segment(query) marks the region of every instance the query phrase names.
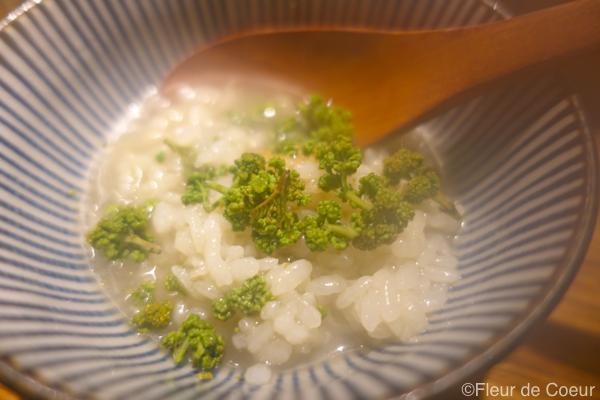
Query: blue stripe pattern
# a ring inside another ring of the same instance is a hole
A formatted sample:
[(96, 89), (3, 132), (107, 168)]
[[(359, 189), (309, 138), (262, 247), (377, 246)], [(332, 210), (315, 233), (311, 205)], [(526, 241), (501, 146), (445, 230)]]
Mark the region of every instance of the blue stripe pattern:
[(456, 243), (462, 279), (451, 289), (446, 306), (432, 315), (427, 329), (416, 343), (392, 343), (365, 351), (356, 351), (276, 374), (269, 386), (246, 385), (238, 369), (223, 365), (211, 382), (199, 382), (190, 366), (175, 366), (153, 341), (135, 334), (103, 293), (89, 268), (79, 229), (79, 207), (91, 159), (131, 103), (136, 101), (175, 65), (198, 46), (228, 34), (259, 27), (325, 25), (409, 29), (461, 26), (497, 20), (511, 16), (500, 3), (486, 0), (305, 0), (294, 2), (278, 0), (77, 0), (47, 0), (27, 2), (19, 18), (0, 22), (0, 310), (0, 371), (12, 369), (12, 376), (34, 376), (25, 390), (38, 395), (54, 390), (57, 395), (106, 399), (285, 398), (310, 399), (383, 398), (412, 392), (414, 399), (426, 396), (465, 377), (467, 361), (481, 367), (506, 350), (512, 340), (545, 311), (568, 284), (588, 243), (597, 204), (597, 160), (578, 98), (566, 90), (555, 75), (538, 71), (520, 74), (490, 89), (486, 95), (469, 101), (425, 123), (420, 131), (441, 163), (448, 189), (465, 209), (465, 219)]

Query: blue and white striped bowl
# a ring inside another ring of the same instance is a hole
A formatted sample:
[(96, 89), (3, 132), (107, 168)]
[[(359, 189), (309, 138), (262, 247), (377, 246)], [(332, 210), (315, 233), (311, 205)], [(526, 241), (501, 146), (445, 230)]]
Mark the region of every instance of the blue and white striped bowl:
[(389, 28), (429, 28), (472, 24), (507, 18), (510, 14), (499, 3), (485, 0), (179, 0), (41, 0), (29, 1), (0, 25), (0, 378), (32, 396), (63, 398), (143, 399), (240, 398), (381, 398), (410, 393), (410, 398), (427, 397), (459, 382), (503, 355), (530, 326), (549, 312), (573, 277), (588, 245), (597, 206), (597, 160), (578, 97), (568, 92), (555, 77), (539, 72), (510, 81), (422, 126), (467, 213), (458, 246), (462, 279), (452, 290), (445, 308), (431, 317), (431, 326), (416, 343), (388, 345), (368, 352), (350, 354), (278, 374), (271, 385), (254, 387), (244, 383), (238, 370), (224, 366), (210, 383), (199, 383), (190, 367), (176, 367), (154, 342), (134, 334), (103, 294), (89, 268), (78, 227), (79, 203), (91, 157), (103, 145), (105, 136), (133, 102), (196, 46), (233, 32), (268, 25), (285, 26), (319, 24)]

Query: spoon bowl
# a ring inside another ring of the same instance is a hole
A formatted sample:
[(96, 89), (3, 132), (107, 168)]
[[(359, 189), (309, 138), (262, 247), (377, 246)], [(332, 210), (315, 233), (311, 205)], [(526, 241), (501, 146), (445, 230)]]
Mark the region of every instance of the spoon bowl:
[(337, 103), (353, 112), (358, 142), (362, 145), (373, 143), (399, 128), (412, 126), (459, 94), (469, 92), (485, 83), (523, 68), (577, 51), (600, 43), (600, 0), (581, 0), (504, 21), (471, 27), (428, 31), (393, 31), (321, 29), (266, 30), (231, 36), (200, 50), (174, 69), (165, 82), (166, 89), (176, 83), (200, 84), (216, 74), (227, 76), (243, 76), (249, 80), (268, 78), (292, 83), (308, 92), (315, 92), (334, 99)]

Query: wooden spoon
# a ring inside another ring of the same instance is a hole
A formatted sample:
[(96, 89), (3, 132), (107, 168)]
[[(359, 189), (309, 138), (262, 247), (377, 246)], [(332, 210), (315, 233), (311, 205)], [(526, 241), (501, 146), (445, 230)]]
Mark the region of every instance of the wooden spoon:
[(243, 76), (253, 80), (266, 77), (293, 83), (310, 93), (319, 93), (353, 112), (359, 144), (364, 145), (375, 142), (398, 128), (411, 126), (460, 93), (527, 66), (569, 54), (600, 43), (600, 0), (580, 0), (499, 22), (463, 28), (423, 31), (385, 31), (328, 29), (318, 28), (253, 32), (230, 37), (202, 49), (174, 69), (165, 82), (165, 88), (180, 83), (197, 84), (217, 76)]

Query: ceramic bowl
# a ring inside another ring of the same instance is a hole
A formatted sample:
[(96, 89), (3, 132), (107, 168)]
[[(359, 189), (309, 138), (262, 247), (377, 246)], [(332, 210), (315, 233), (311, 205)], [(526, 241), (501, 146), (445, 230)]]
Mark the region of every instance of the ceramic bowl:
[(466, 215), (457, 243), (461, 280), (451, 289), (446, 307), (431, 316), (428, 330), (411, 343), (395, 343), (319, 361), (277, 374), (268, 385), (254, 386), (245, 383), (238, 369), (224, 365), (211, 382), (199, 382), (190, 366), (176, 367), (155, 342), (132, 331), (114, 305), (105, 297), (89, 267), (79, 225), (81, 199), (91, 158), (103, 145), (105, 138), (127, 109), (197, 46), (235, 32), (264, 26), (329, 25), (401, 29), (445, 27), (487, 22), (511, 17), (501, 3), (482, 0), (352, 0), (180, 0), (118, 1), (106, 0), (40, 0), (27, 2), (0, 25), (0, 335), (0, 379), (31, 397), (120, 399), (265, 398), (341, 399), (394, 397), (423, 398), (458, 384), (499, 358), (535, 323), (547, 315), (572, 279), (585, 253), (595, 219), (598, 180), (594, 146), (577, 95), (568, 92), (558, 78), (539, 70), (489, 89), (485, 94), (449, 111), (421, 126), (418, 131), (429, 143)]

